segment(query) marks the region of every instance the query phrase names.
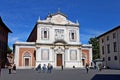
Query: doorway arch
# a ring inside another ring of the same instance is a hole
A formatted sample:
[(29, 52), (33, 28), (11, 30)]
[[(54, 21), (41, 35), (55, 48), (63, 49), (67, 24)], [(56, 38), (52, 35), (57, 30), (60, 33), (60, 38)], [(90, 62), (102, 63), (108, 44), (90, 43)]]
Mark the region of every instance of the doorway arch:
[(26, 67), (30, 67), (31, 65), (31, 54), (29, 52), (25, 52), (23, 55), (23, 66)]

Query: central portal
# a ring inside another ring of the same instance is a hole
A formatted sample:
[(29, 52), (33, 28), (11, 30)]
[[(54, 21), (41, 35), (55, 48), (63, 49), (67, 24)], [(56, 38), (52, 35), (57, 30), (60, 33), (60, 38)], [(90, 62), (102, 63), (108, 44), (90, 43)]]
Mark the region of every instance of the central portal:
[(57, 66), (62, 66), (62, 54), (57, 54)]

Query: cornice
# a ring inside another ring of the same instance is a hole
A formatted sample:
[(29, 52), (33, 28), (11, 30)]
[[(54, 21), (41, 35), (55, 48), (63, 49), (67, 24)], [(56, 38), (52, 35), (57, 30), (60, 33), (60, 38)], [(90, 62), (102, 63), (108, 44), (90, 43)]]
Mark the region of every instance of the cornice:
[(66, 24), (57, 24), (49, 22), (37, 22), (37, 26), (39, 24), (52, 25), (65, 26), (70, 26), (75, 27), (79, 27), (79, 25), (77, 24), (68, 24), (70, 23)]

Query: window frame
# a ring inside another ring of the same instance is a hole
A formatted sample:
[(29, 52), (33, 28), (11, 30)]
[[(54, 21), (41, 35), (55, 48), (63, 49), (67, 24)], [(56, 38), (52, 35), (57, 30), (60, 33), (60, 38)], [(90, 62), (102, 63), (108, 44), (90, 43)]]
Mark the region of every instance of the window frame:
[[(41, 39), (44, 40), (49, 40), (49, 28), (41, 28)], [(45, 32), (46, 32), (46, 33), (45, 34)], [(46, 36), (45, 37), (45, 35), (46, 35)]]
[[(75, 42), (77, 38), (76, 30), (69, 30), (69, 39), (71, 42)], [(74, 38), (73, 39), (73, 37), (74, 37)]]

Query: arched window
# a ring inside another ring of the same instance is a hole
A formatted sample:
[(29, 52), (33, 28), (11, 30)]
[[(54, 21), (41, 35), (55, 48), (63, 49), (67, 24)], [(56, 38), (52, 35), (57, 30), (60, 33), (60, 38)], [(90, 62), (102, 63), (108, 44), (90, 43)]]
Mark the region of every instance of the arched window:
[(74, 38), (74, 33), (71, 34), (72, 38), (73, 40)]
[(24, 53), (25, 58), (26, 57), (30, 57), (31, 56), (30, 53), (26, 52), (28, 53)]
[(82, 53), (82, 65), (85, 66), (86, 61), (86, 57), (85, 53)]
[(76, 32), (75, 30), (70, 30), (69, 33), (69, 40), (72, 41), (76, 41), (76, 35), (77, 37)]
[(41, 39), (46, 40), (50, 39), (49, 38), (49, 28), (42, 28), (41, 31)]
[(44, 31), (44, 38), (47, 38), (47, 31)]

